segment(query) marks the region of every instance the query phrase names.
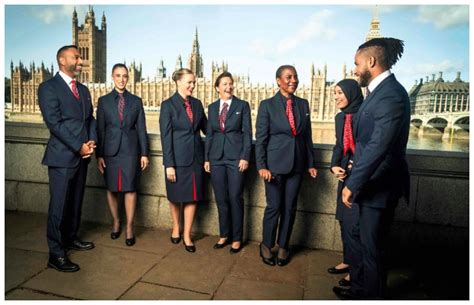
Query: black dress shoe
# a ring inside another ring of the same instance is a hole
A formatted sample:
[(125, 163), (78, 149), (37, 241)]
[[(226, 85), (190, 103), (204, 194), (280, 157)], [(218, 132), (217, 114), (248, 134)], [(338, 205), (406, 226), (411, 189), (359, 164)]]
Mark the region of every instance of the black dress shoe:
[(335, 274), (339, 274), (348, 273), (349, 271), (349, 267), (344, 268), (342, 269), (338, 269), (334, 267), (332, 267), (328, 269), (328, 273)]
[(288, 264), (289, 262), (289, 257), (288, 257), (284, 259), (278, 258), (277, 256), (277, 265), (280, 266), (284, 266)]
[(185, 250), (191, 253), (193, 253), (197, 250), (196, 249), (195, 245), (188, 245), (190, 246), (186, 245), (185, 241), (184, 243), (184, 238), (183, 241), (183, 243), (185, 247)]
[(343, 278), (338, 282), (339, 284), (339, 286), (346, 287), (350, 286), (351, 284), (350, 280), (345, 280), (347, 279)]
[(114, 240), (120, 237), (121, 233), (121, 230), (117, 231), (119, 232), (111, 232), (110, 236), (112, 240)]
[(80, 270), (80, 266), (72, 262), (66, 257), (51, 257), (50, 255), (47, 266), (55, 269), (62, 272), (75, 272)]
[(275, 266), (275, 260), (273, 256), (271, 258), (267, 258), (263, 256), (262, 249), (262, 245), (261, 243), (259, 247), (260, 251), (260, 255), (262, 259), (262, 261), (266, 264), (271, 266)]
[(339, 287), (333, 287), (333, 291), (339, 299), (346, 300), (355, 300), (360, 299), (360, 297), (351, 292), (350, 289), (346, 289)]
[(236, 254), (240, 252), (242, 250), (243, 246), (241, 245), (237, 248), (235, 248), (231, 247), (229, 252), (232, 254)]
[(225, 243), (220, 244), (222, 243), (218, 243), (214, 244), (213, 248), (216, 249), (220, 249), (225, 247), (231, 243), (229, 240), (229, 238), (228, 238), (223, 242)]
[(67, 246), (66, 249), (70, 249), (82, 251), (86, 250), (90, 250), (96, 247), (95, 246), (92, 242), (87, 242), (76, 239)]
[(170, 239), (170, 241), (174, 244), (179, 244), (181, 241), (181, 236), (177, 237), (176, 238), (171, 236)]
[(132, 236), (132, 238), (126, 238), (125, 242), (127, 246), (133, 246), (135, 244), (136, 240), (135, 241), (135, 236)]

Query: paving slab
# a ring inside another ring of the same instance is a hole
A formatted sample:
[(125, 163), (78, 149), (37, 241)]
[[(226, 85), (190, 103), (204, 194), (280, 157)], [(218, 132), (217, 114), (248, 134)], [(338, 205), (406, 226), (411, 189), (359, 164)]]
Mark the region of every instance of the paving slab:
[(33, 290), (21, 288), (20, 289), (16, 289), (6, 294), (5, 299), (8, 300), (71, 300), (71, 299), (59, 296)]
[[(338, 265), (342, 260), (342, 253), (333, 251), (321, 250), (315, 250), (307, 252), (307, 259), (308, 263), (307, 274), (310, 275), (323, 275), (325, 276), (330, 275), (327, 271), (328, 268)], [(342, 275), (338, 275), (339, 277)]]
[(278, 283), (269, 281), (253, 280), (237, 278), (232, 276), (228, 276), (215, 294), (214, 297), (215, 300), (302, 300), (304, 288), (299, 285)]
[(35, 250), (43, 252), (47, 252), (46, 235), (46, 227), (47, 217), (45, 214), (5, 211), (5, 245), (8, 246), (18, 248), (22, 248), (26, 250)]
[(15, 249), (5, 247), (5, 262), (9, 262), (5, 266), (5, 290), (6, 292), (16, 287), (26, 281), (46, 268), (48, 257), (45, 253)]
[(306, 255), (303, 253), (293, 253), (290, 261), (288, 265), (282, 267), (278, 266), (270, 266), (263, 263), (259, 255), (259, 245), (255, 243), (249, 243), (244, 249), (230, 273), (231, 276), (237, 278), (268, 282), (288, 283), (298, 285), (303, 285), (304, 283), (306, 264)]
[(212, 296), (210, 294), (200, 293), (195, 292), (183, 289), (179, 289), (170, 287), (166, 287), (154, 284), (143, 282), (138, 282), (128, 291), (119, 299), (122, 300), (210, 300)]
[(338, 299), (332, 290), (334, 286), (338, 286), (338, 282), (332, 277), (320, 275), (312, 275), (307, 278), (305, 285), (304, 298), (306, 300), (336, 300)]
[(71, 251), (70, 257), (72, 261), (80, 265), (81, 270), (74, 273), (63, 273), (50, 268), (47, 269), (24, 284), (24, 287), (68, 297), (80, 299), (116, 299), (122, 295), (125, 291), (142, 277), (142, 275), (152, 268), (159, 260), (156, 255), (130, 250), (106, 247), (98, 245), (95, 249), (88, 251)]
[(222, 282), (225, 276), (227, 276), (236, 259), (236, 255), (229, 254), (229, 247), (217, 250), (213, 249), (214, 244), (218, 238), (214, 236), (210, 236), (194, 242), (197, 249), (196, 253), (190, 253), (185, 250), (183, 244), (174, 245), (174, 249), (169, 253), (149, 272), (144, 276), (142, 280), (148, 282), (170, 287), (180, 288), (205, 293), (212, 294)]

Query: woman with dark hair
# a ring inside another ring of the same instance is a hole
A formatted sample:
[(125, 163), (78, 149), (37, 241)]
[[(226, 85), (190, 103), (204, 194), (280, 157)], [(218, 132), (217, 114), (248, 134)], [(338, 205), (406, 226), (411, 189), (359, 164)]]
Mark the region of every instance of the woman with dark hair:
[(97, 112), (98, 147), (97, 152), (98, 169), (104, 176), (107, 189), (107, 199), (110, 211), (113, 218), (113, 228), (111, 234), (111, 239), (117, 239), (121, 233), (120, 222), (118, 212), (118, 193), (123, 193), (127, 221), (126, 226), (126, 246), (133, 246), (135, 242), (135, 237), (133, 233), (133, 225), (137, 196), (136, 192), (140, 171), (145, 170), (149, 163), (148, 155), (149, 153), (145, 114), (141, 99), (126, 90), (128, 79), (128, 70), (125, 65), (120, 63), (113, 66), (112, 73), (112, 78), (114, 85), (112, 92), (99, 98)]
[[(339, 220), (341, 231), (341, 237), (343, 245), (343, 261), (336, 266), (328, 269), (328, 272), (332, 274), (341, 274), (349, 272), (349, 261), (347, 239), (344, 234), (343, 225), (344, 225), (343, 218), (344, 210), (348, 208), (342, 203), (341, 194), (345, 180), (349, 175), (352, 168), (352, 158), (355, 152), (355, 143), (353, 133), (353, 119), (363, 101), (363, 97), (361, 89), (356, 80), (350, 79), (344, 79), (337, 83), (334, 90), (335, 95), (336, 107), (342, 111), (335, 116), (336, 143), (333, 149), (333, 153), (331, 161), (331, 171), (339, 181), (337, 191), (336, 219)], [(345, 278), (342, 278), (339, 282), (340, 286), (350, 286), (350, 277), (348, 273)]]
[[(289, 261), (289, 243), (296, 214), (297, 199), (303, 177), (304, 172), (308, 172), (312, 178), (316, 178), (317, 172), (314, 163), (312, 137), (309, 102), (294, 95), (298, 85), (298, 78), (295, 67), (289, 65), (285, 65), (278, 68), (276, 74), (276, 79), (279, 89), (275, 96), (260, 103), (256, 125), (256, 162), (259, 175), (264, 179), (267, 204), (264, 214), (263, 223), (263, 240), (260, 246), (260, 255), (264, 263), (272, 266), (276, 264), (271, 250), (277, 241), (279, 247), (276, 262), (279, 266), (285, 266)], [(278, 238), (276, 235), (278, 227)]]
[(239, 99), (233, 95), (233, 79), (231, 73), (225, 72), (218, 76), (215, 82), (215, 87), (219, 95), (219, 99), (208, 106), (208, 121), (205, 148), (205, 170), (211, 174), (211, 179), (217, 203), (219, 218), (220, 240), (214, 245), (214, 249), (220, 249), (231, 243), (230, 253), (238, 253), (242, 247), (244, 208), (243, 196), (244, 174), (248, 167), (252, 143), (251, 118), (249, 103)]
[(203, 167), (204, 159), (204, 149), (200, 132), (206, 133), (207, 119), (201, 101), (191, 96), (195, 86), (195, 76), (191, 70), (182, 68), (174, 72), (172, 77), (177, 87), (177, 92), (161, 104), (159, 121), (163, 156), (163, 163), (165, 167), (167, 197), (170, 202), (170, 208), (173, 221), (173, 227), (170, 239), (172, 243), (178, 244), (181, 240), (179, 217), (180, 213), (180, 203), (184, 204), (184, 220), (183, 241), (186, 251), (195, 253), (196, 249), (191, 237), (191, 230), (196, 210), (197, 202), (204, 199), (204, 171)]

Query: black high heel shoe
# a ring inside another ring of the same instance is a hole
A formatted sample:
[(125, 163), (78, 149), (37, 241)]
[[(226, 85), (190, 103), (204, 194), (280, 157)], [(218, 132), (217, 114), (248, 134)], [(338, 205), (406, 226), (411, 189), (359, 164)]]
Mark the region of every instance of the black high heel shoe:
[(346, 280), (345, 278), (341, 278), (343, 279), (339, 280), (338, 284), (340, 285), (338, 286), (345, 287), (351, 286), (351, 284), (350, 280)]
[(223, 248), (231, 243), (229, 240), (229, 238), (228, 238), (224, 241), (225, 242), (221, 244), (217, 242), (218, 243), (214, 244), (213, 248), (215, 249), (219, 249)]
[(170, 236), (170, 241), (174, 244), (179, 244), (181, 241), (181, 235), (178, 237), (176, 237)]
[(264, 244), (260, 243), (259, 248), (260, 252), (260, 256), (261, 256), (263, 262), (268, 265), (273, 266), (275, 266), (275, 260), (273, 256), (271, 258), (267, 258), (263, 256), (262, 249), (262, 245)]
[(191, 253), (193, 253), (197, 250), (196, 249), (195, 245), (189, 245), (191, 246), (186, 245), (185, 240), (184, 242), (184, 237), (183, 239), (183, 243), (185, 247), (185, 250)]
[(132, 238), (126, 238), (125, 242), (127, 246), (132, 246), (134, 245), (136, 241), (135, 236), (130, 237)]
[(117, 232), (112, 231), (110, 235), (111, 239), (114, 240), (120, 237), (121, 233), (121, 227), (119, 222), (119, 228)]

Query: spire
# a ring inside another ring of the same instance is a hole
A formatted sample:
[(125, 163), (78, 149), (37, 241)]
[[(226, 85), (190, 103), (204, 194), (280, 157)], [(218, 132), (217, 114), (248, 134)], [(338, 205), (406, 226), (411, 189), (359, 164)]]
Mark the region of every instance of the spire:
[(381, 33), (380, 32), (380, 24), (378, 10), (378, 6), (376, 5), (374, 9), (374, 12), (372, 20), (370, 25), (368, 35), (367, 33), (366, 41), (368, 41), (374, 38), (378, 38), (382, 37)]
[(314, 67), (314, 63), (312, 63), (311, 66), (310, 75), (313, 77), (315, 73)]
[(73, 16), (73, 20), (76, 20), (77, 22), (77, 13), (76, 8), (74, 5)]
[(102, 20), (101, 20), (102, 22), (101, 24), (101, 28), (103, 31), (106, 27), (106, 20), (105, 13), (103, 10)]
[(182, 68), (182, 62), (181, 55), (179, 55), (176, 62), (175, 70), (178, 70)]

